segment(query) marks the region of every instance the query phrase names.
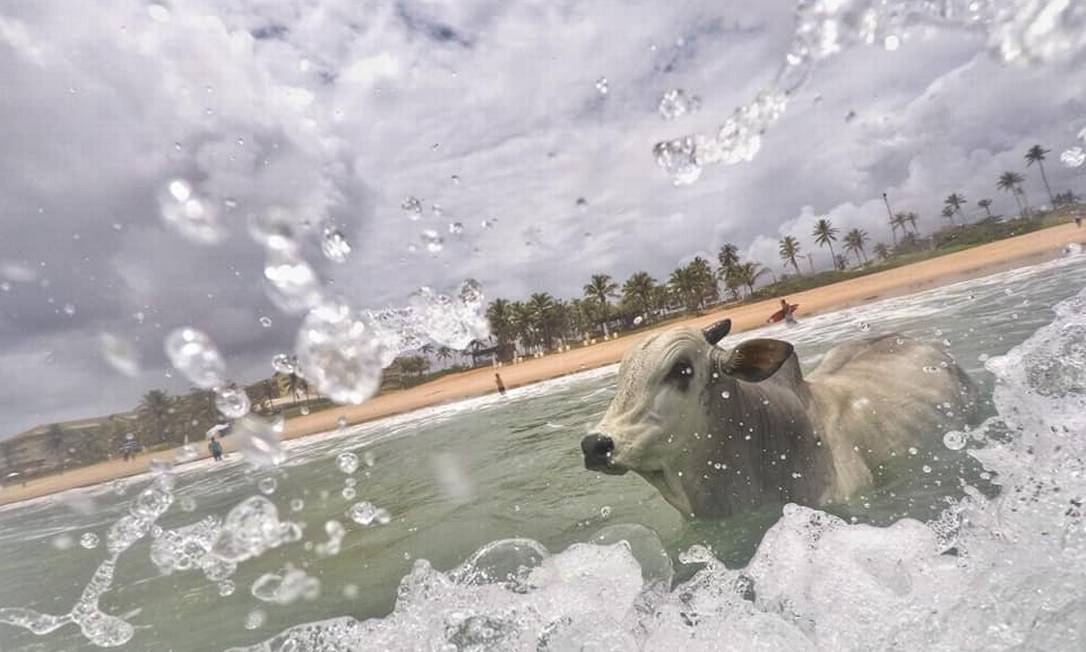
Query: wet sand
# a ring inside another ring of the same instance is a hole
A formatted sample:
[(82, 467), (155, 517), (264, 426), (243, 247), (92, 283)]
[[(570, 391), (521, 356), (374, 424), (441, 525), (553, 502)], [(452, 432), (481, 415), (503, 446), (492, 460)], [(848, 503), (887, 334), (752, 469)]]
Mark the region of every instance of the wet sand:
[[(797, 316), (802, 317), (905, 294), (1047, 260), (1060, 255), (1063, 246), (1071, 242), (1086, 243), (1086, 230), (1068, 224), (1043, 230), (791, 295), (789, 301), (800, 305)], [(341, 415), (352, 425), (431, 406), (494, 392), (494, 368), (486, 367), (449, 375), (406, 390), (386, 393), (358, 406), (338, 407), (290, 419), (285, 426), (283, 437), (289, 439), (334, 430)], [(522, 386), (618, 362), (628, 346), (656, 329), (648, 329), (594, 345), (502, 367), (498, 370), (507, 388)], [(115, 460), (31, 480), (26, 484), (0, 487), (0, 505), (50, 494), (72, 488), (91, 485), (145, 472), (152, 459), (173, 459), (171, 450), (139, 455), (128, 462)], [(779, 298), (741, 306), (725, 306), (702, 315), (667, 324), (661, 329), (680, 325), (701, 327), (724, 317), (732, 319), (732, 333), (763, 326), (767, 317), (778, 309)], [(224, 442), (228, 452), (233, 450), (234, 444), (228, 436)]]

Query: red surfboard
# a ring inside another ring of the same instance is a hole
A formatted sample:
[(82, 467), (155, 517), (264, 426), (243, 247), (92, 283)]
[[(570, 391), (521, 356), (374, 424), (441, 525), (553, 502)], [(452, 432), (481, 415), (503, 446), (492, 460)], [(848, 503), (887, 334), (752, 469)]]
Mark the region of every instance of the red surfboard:
[(795, 312), (799, 305), (800, 304), (789, 304), (787, 310), (783, 308), (774, 313), (768, 320), (771, 323), (776, 323), (784, 319), (787, 315)]

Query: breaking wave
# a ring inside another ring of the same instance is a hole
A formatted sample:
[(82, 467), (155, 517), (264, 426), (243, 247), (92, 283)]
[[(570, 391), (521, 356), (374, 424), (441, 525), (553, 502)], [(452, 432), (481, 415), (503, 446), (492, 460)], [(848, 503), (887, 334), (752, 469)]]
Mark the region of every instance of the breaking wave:
[(420, 559), (401, 583), (394, 611), (386, 618), (363, 621), (343, 618), (296, 626), (261, 644), (231, 652), (329, 652), (366, 649), (590, 649), (595, 650), (730, 649), (1076, 649), (1086, 640), (1086, 531), (1083, 504), (1086, 492), (1086, 317), (1086, 290), (1055, 307), (1057, 318), (1004, 356), (986, 362), (996, 379), (993, 401), (998, 414), (968, 434), (970, 451), (1003, 490), (992, 500), (970, 487), (932, 522), (904, 519), (884, 528), (848, 522), (817, 510), (788, 504), (746, 568), (729, 569), (699, 545), (680, 556), (681, 563), (702, 565), (692, 578), (671, 588), (675, 570), (654, 532), (638, 525), (611, 525), (586, 542), (552, 554), (534, 540), (502, 540), (484, 546), (459, 567), (442, 573)]

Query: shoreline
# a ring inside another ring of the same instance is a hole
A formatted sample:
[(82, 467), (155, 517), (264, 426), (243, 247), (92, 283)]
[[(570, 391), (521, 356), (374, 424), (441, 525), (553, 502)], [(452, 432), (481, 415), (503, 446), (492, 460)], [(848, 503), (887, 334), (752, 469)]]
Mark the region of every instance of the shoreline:
[[(1074, 242), (1086, 245), (1086, 230), (1065, 224), (816, 288), (789, 295), (788, 300), (799, 304), (798, 316), (804, 317), (916, 292), (1043, 262), (1060, 256), (1063, 245)], [(703, 315), (695, 315), (589, 346), (500, 367), (505, 386), (511, 389), (617, 363), (629, 345), (658, 330), (680, 326), (702, 327), (727, 315), (732, 321), (732, 334), (763, 326), (767, 316), (777, 310), (777, 297), (748, 304), (718, 307)], [(285, 421), (283, 441), (334, 430), (341, 415), (352, 426), (429, 407), (494, 393), (493, 368), (488, 366), (448, 375), (408, 389), (382, 394), (358, 406), (340, 406)], [(151, 460), (173, 457), (173, 449), (141, 454), (128, 461), (112, 460), (30, 480), (25, 484), (0, 487), (0, 506), (148, 472)], [(226, 453), (236, 450), (236, 444), (227, 437), (223, 442)], [(209, 457), (205, 448), (198, 459)]]

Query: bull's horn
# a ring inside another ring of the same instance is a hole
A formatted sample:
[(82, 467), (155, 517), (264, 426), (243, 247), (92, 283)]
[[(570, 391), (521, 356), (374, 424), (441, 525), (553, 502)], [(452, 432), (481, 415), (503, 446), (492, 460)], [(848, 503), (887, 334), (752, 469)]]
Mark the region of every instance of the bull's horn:
[(727, 318), (716, 322), (702, 329), (703, 334), (708, 343), (714, 345), (724, 338), (730, 332), (731, 326), (731, 321)]

